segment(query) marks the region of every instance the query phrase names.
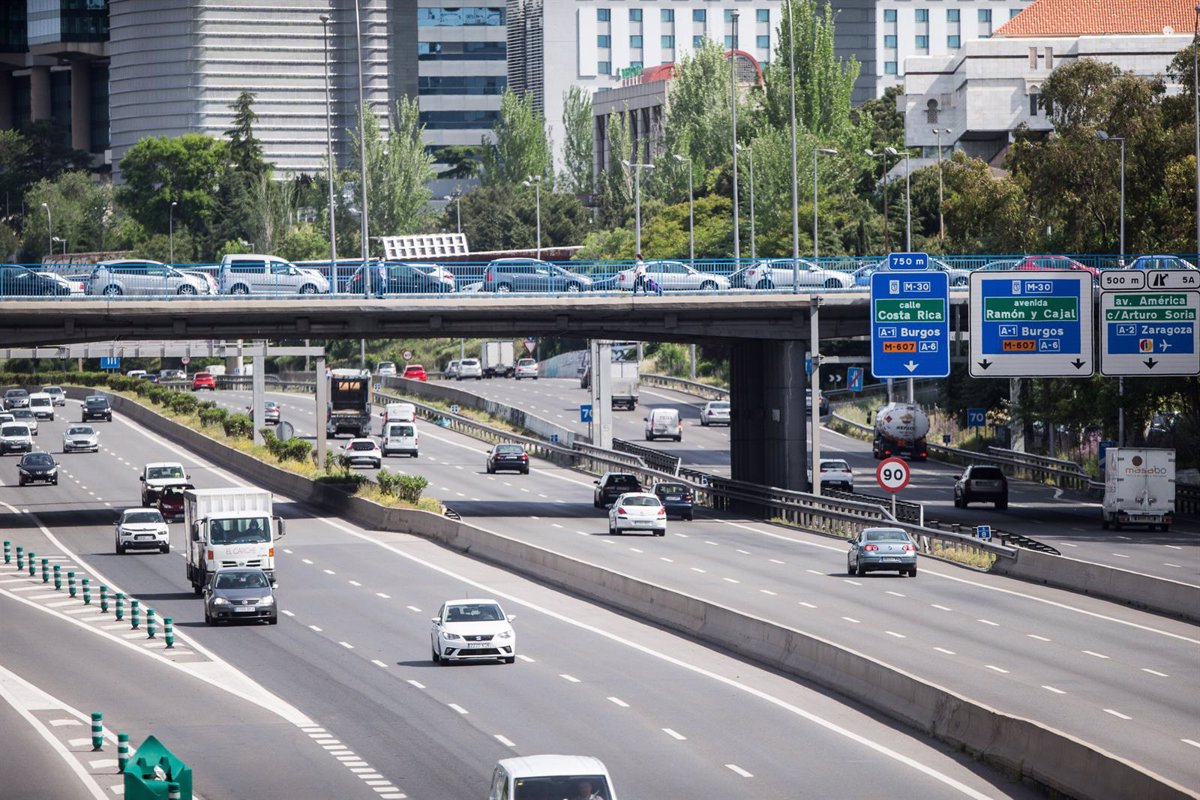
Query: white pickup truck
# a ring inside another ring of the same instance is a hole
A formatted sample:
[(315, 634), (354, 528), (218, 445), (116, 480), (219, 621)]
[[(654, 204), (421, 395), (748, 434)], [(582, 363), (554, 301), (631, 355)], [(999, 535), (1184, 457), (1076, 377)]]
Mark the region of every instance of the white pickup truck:
[(245, 488), (224, 488), (220, 489), (187, 489), (184, 494), (184, 517), (187, 540), (186, 574), (195, 594), (199, 595), (212, 572), (221, 567), (260, 567), (274, 583), (276, 540), (285, 534), (283, 519), (272, 515), (272, 495), (265, 490)]

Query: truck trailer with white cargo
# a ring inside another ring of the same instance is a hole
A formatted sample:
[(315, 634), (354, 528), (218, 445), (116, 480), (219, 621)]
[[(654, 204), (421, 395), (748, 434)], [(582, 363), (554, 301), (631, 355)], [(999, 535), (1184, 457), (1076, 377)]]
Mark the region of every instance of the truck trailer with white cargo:
[(184, 521), (187, 540), (186, 557), (186, 575), (195, 593), (199, 595), (212, 572), (221, 567), (260, 567), (274, 583), (276, 540), (285, 533), (282, 518), (273, 515), (271, 492), (258, 489), (232, 487), (219, 489), (189, 489), (184, 492)]
[(483, 376), (487, 378), (498, 377), (512, 377), (515, 373), (515, 360), (514, 345), (512, 341), (487, 341), (482, 344), (481, 351), (481, 359)]
[(1173, 521), (1176, 496), (1176, 453), (1173, 449), (1118, 447), (1109, 447), (1105, 453), (1105, 487), (1102, 510), (1102, 527), (1120, 529), (1125, 525), (1145, 525), (1150, 529), (1168, 530)]

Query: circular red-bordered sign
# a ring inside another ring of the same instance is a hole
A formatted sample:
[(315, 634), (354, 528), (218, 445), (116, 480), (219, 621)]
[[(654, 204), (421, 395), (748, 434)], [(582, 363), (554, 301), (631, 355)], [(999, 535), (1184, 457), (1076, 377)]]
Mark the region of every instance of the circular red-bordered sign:
[(892, 457), (882, 460), (876, 469), (876, 476), (879, 486), (886, 491), (897, 492), (907, 487), (911, 479), (911, 470), (907, 462), (897, 457)]

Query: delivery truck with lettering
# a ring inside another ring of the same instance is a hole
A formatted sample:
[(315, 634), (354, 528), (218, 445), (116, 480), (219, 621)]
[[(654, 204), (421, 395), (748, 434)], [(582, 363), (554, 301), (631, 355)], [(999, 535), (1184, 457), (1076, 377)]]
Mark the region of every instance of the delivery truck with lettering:
[(211, 574), (220, 567), (259, 567), (274, 582), (276, 541), (285, 533), (283, 519), (273, 515), (271, 492), (259, 489), (234, 487), (217, 489), (186, 489), (183, 496), (185, 533), (187, 538), (186, 561), (186, 575), (195, 594), (199, 595)]
[(1145, 525), (1150, 530), (1168, 530), (1174, 519), (1176, 495), (1176, 453), (1174, 449), (1154, 448), (1108, 447), (1105, 452), (1105, 489), (1102, 507), (1102, 527), (1120, 529), (1127, 525)]

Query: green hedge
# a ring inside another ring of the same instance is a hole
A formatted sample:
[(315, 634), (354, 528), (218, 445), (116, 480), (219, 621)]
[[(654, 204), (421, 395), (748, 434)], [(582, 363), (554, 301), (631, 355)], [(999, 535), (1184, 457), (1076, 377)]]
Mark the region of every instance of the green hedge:
[(279, 439), (274, 430), (268, 428), (264, 428), (259, 431), (263, 435), (264, 444), (270, 453), (282, 461), (293, 461), (304, 463), (311, 459), (312, 444), (306, 440), (298, 438), (292, 438), (286, 441)]
[(376, 477), (381, 493), (397, 497), (403, 500), (414, 504), (418, 503), (424, 490), (428, 485), (427, 479), (418, 475), (402, 475), (380, 470)]
[(219, 425), (223, 427), (229, 413), (225, 409), (213, 407), (205, 407), (200, 409), (198, 413), (202, 426), (210, 426)]
[(225, 434), (230, 437), (251, 439), (253, 434), (253, 422), (251, 418), (245, 414), (237, 413), (228, 415), (226, 419), (222, 422)]
[(123, 376), (112, 376), (108, 373), (102, 372), (74, 372), (52, 371), (33, 374), (25, 373), (0, 372), (0, 384), (6, 386), (29, 387), (38, 387), (50, 385), (78, 385), (91, 387), (108, 385), (109, 377), (125, 377)]

